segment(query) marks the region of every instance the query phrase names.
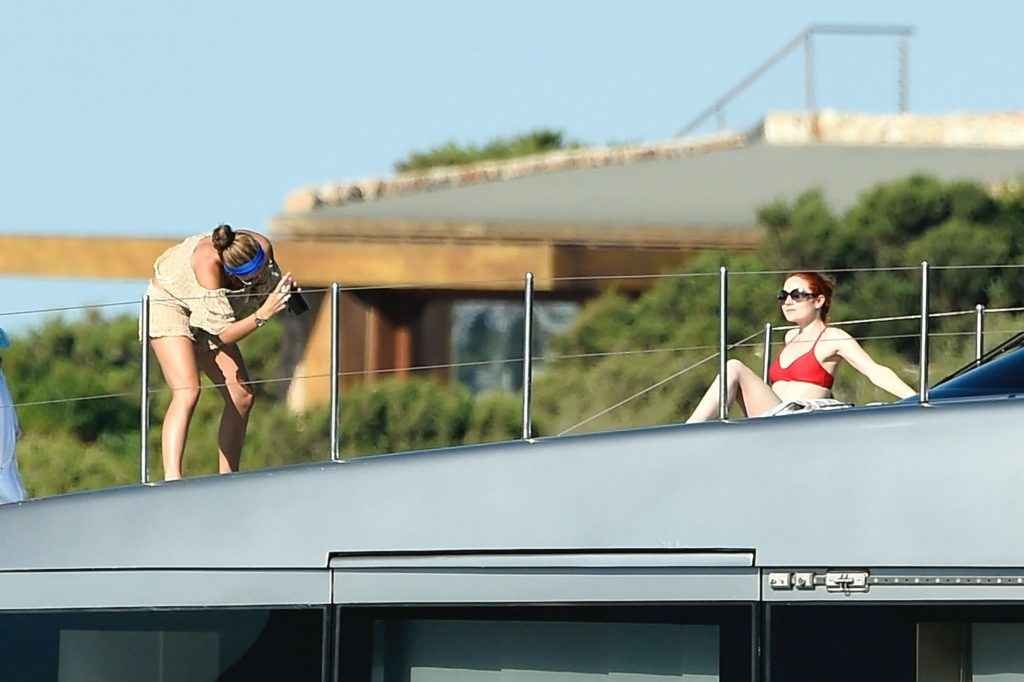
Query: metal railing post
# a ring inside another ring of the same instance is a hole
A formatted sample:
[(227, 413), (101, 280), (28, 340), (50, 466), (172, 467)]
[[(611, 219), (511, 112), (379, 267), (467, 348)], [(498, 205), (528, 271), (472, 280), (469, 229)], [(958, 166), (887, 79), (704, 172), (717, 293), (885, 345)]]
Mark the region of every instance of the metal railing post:
[(801, 46), (805, 51), (805, 93), (809, 110), (817, 109), (813, 79), (813, 52), (812, 35), (883, 36), (900, 37), (899, 52), (900, 63), (898, 77), (900, 111), (905, 112), (908, 107), (909, 75), (908, 66), (909, 39), (915, 31), (912, 26), (862, 24), (815, 24), (807, 27), (769, 57), (759, 66), (700, 113), (679, 131), (678, 136), (686, 136), (701, 126), (713, 116), (718, 117), (720, 128), (724, 126), (723, 111), (730, 102), (745, 91), (772, 67)]
[(898, 93), (899, 100), (898, 104), (900, 113), (907, 113), (909, 105), (909, 42), (908, 37), (904, 36), (900, 38), (898, 50), (899, 56)]
[(928, 345), (929, 299), (928, 279), (929, 275), (929, 266), (927, 261), (922, 261), (921, 266), (920, 335), (920, 351), (919, 402), (923, 405), (928, 403), (928, 364), (929, 356)]
[(727, 324), (728, 282), (728, 268), (723, 265), (720, 269), (720, 285), (719, 356), (719, 416), (720, 420), (726, 420), (728, 415), (727, 394), (727, 338), (728, 328)]
[(762, 378), (765, 384), (768, 384), (771, 359), (771, 345), (773, 326), (770, 322), (765, 324), (764, 337), (763, 365), (762, 370)]
[(332, 282), (330, 287), (331, 295), (330, 321), (331, 326), (330, 343), (330, 370), (331, 374), (330, 383), (330, 437), (331, 441), (330, 456), (332, 461), (340, 461), (339, 424), (339, 323), (340, 311), (339, 307), (340, 295), (338, 282)]
[(141, 372), (140, 409), (140, 482), (144, 484), (148, 483), (148, 452), (149, 430), (149, 361), (148, 342), (150, 326), (150, 298), (148, 294), (143, 297), (140, 307)]
[(976, 313), (975, 328), (975, 349), (976, 361), (980, 361), (984, 352), (984, 346), (983, 337), (985, 306), (981, 304), (977, 304), (975, 309)]
[(531, 400), (532, 394), (532, 344), (534, 277), (533, 272), (526, 272), (524, 286), (524, 325), (523, 348), (523, 371), (522, 438), (529, 440), (532, 436)]
[(804, 35), (805, 71), (805, 106), (808, 113), (816, 111), (816, 105), (814, 87), (814, 68), (813, 31), (807, 30)]

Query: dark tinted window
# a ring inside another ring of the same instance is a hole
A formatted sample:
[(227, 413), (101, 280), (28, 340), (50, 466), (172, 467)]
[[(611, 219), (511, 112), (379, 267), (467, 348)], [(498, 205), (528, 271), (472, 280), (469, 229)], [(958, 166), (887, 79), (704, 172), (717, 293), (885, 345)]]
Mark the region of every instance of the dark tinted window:
[(324, 609), (282, 610), (212, 610), (181, 612), (69, 612), (0, 614), (0, 678), (5, 682), (119, 682), (123, 680), (158, 680), (169, 682), (284, 680), (299, 682), (321, 682)]
[(1024, 393), (1024, 347), (1010, 352), (937, 386), (929, 391), (929, 399), (958, 398), (977, 396), (1019, 394)]
[(634, 682), (748, 682), (752, 670), (752, 609), (751, 605), (681, 606), (671, 607), (503, 607), (387, 609), (343, 609), (341, 617), (340, 681), (349, 682), (523, 682), (595, 682), (611, 679)]
[(941, 603), (924, 605), (877, 605), (855, 604), (809, 605), (784, 604), (767, 606), (770, 635), (765, 652), (769, 659), (771, 680), (799, 681), (862, 682), (866, 680), (921, 682), (1024, 682), (1024, 608), (1016, 605), (954, 605)]

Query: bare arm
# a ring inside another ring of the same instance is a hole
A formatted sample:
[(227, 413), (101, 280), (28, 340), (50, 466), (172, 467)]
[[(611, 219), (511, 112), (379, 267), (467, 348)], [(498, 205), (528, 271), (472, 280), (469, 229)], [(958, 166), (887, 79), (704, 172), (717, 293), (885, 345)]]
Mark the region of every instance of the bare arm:
[(900, 398), (905, 398), (913, 395), (917, 392), (897, 376), (893, 370), (874, 361), (871, 357), (852, 336), (841, 330), (834, 330), (837, 335), (833, 340), (837, 343), (837, 354), (855, 369), (866, 377), (876, 386)]
[[(249, 335), (258, 328), (257, 319), (268, 320), (285, 308), (290, 295), (290, 290), (293, 283), (290, 272), (282, 277), (276, 288), (269, 294), (264, 302), (253, 314), (229, 324), (216, 335), (219, 340), (224, 345), (235, 343)], [(196, 277), (202, 287), (212, 290), (222, 288), (222, 270), (219, 263), (211, 260), (203, 263), (198, 263), (196, 269)]]
[[(257, 318), (264, 321), (268, 320), (286, 307), (287, 302), (290, 297), (290, 291), (295, 284), (290, 272), (281, 278), (278, 284), (255, 313), (227, 325), (216, 336), (221, 343), (226, 345), (240, 341), (258, 328)], [(195, 260), (194, 267), (197, 280), (202, 287), (211, 290), (221, 289), (227, 284), (222, 266), (219, 260), (210, 257)], [(274, 255), (272, 245), (266, 237), (255, 232), (245, 231), (256, 239), (267, 253), (268, 257), (272, 260)]]
[(291, 295), (292, 278), (289, 272), (283, 276), (274, 291), (269, 294), (264, 302), (253, 314), (229, 324), (217, 336), (221, 343), (226, 344), (235, 343), (249, 335), (258, 328), (257, 318), (264, 321), (268, 320), (285, 308)]

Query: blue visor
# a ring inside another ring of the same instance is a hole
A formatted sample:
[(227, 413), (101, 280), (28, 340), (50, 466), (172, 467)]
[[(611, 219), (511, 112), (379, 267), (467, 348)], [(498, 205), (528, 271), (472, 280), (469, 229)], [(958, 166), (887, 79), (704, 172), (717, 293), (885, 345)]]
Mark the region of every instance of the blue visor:
[(260, 270), (266, 261), (266, 255), (262, 248), (258, 246), (258, 252), (248, 261), (238, 266), (231, 266), (224, 262), (224, 268), (226, 272), (236, 277), (244, 277), (252, 274)]

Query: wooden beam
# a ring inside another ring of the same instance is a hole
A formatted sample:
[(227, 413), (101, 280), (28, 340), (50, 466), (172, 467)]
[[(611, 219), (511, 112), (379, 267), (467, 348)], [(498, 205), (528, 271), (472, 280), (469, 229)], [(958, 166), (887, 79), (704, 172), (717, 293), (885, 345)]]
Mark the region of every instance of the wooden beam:
[(10, 275), (142, 279), (151, 278), (155, 259), (178, 240), (99, 237), (1, 235), (0, 240), (0, 273)]
[[(704, 249), (683, 247), (674, 249), (628, 248), (604, 248), (569, 246), (558, 246), (554, 253), (554, 281), (541, 282), (540, 291), (564, 292), (577, 291), (581, 293), (598, 291), (612, 286), (629, 291), (640, 291), (648, 289), (656, 283), (658, 275), (683, 271), (687, 262)], [(734, 252), (750, 250), (756, 246), (756, 241), (752, 244), (740, 242), (727, 248), (723, 245), (718, 248)], [(624, 279), (613, 279), (617, 275), (621, 275)], [(602, 279), (587, 279), (596, 276)]]
[(410, 285), (414, 288), (435, 289), (502, 290), (513, 288), (525, 272), (533, 271), (544, 277), (551, 277), (552, 248), (545, 244), (528, 245), (437, 243), (339, 242), (281, 240), (275, 242), (275, 251), (282, 268), (291, 270), (300, 282), (316, 285), (337, 281), (345, 285)]
[[(512, 292), (520, 290), (524, 272), (533, 271), (538, 292), (581, 288), (581, 283), (557, 282), (552, 278), (603, 275), (660, 273), (680, 265), (697, 251), (712, 248), (748, 250), (756, 247), (761, 236), (756, 230), (722, 233), (718, 242), (709, 242), (706, 233), (694, 233), (692, 241), (683, 240), (670, 248), (635, 243), (610, 246), (558, 244), (540, 241), (503, 243), (499, 242), (336, 241), (308, 239), (275, 241), (276, 259), (306, 287), (324, 287), (334, 280), (347, 286), (406, 286), (412, 289)], [(104, 237), (77, 237), (0, 235), (0, 274), (36, 276), (148, 279), (156, 258), (177, 240)], [(635, 281), (628, 288), (645, 288), (649, 283)]]
[[(418, 288), (447, 289), (502, 290), (515, 287), (526, 271), (534, 271), (539, 278), (550, 278), (551, 248), (548, 244), (523, 245), (438, 243), (346, 242), (303, 240), (279, 240), (275, 242), (275, 254), (282, 267), (290, 271), (306, 287), (321, 286), (337, 281), (347, 286), (414, 285)], [(153, 263), (165, 249), (175, 244), (175, 240), (100, 237), (16, 236), (0, 236), (0, 273), (9, 275), (146, 279), (152, 276)]]

